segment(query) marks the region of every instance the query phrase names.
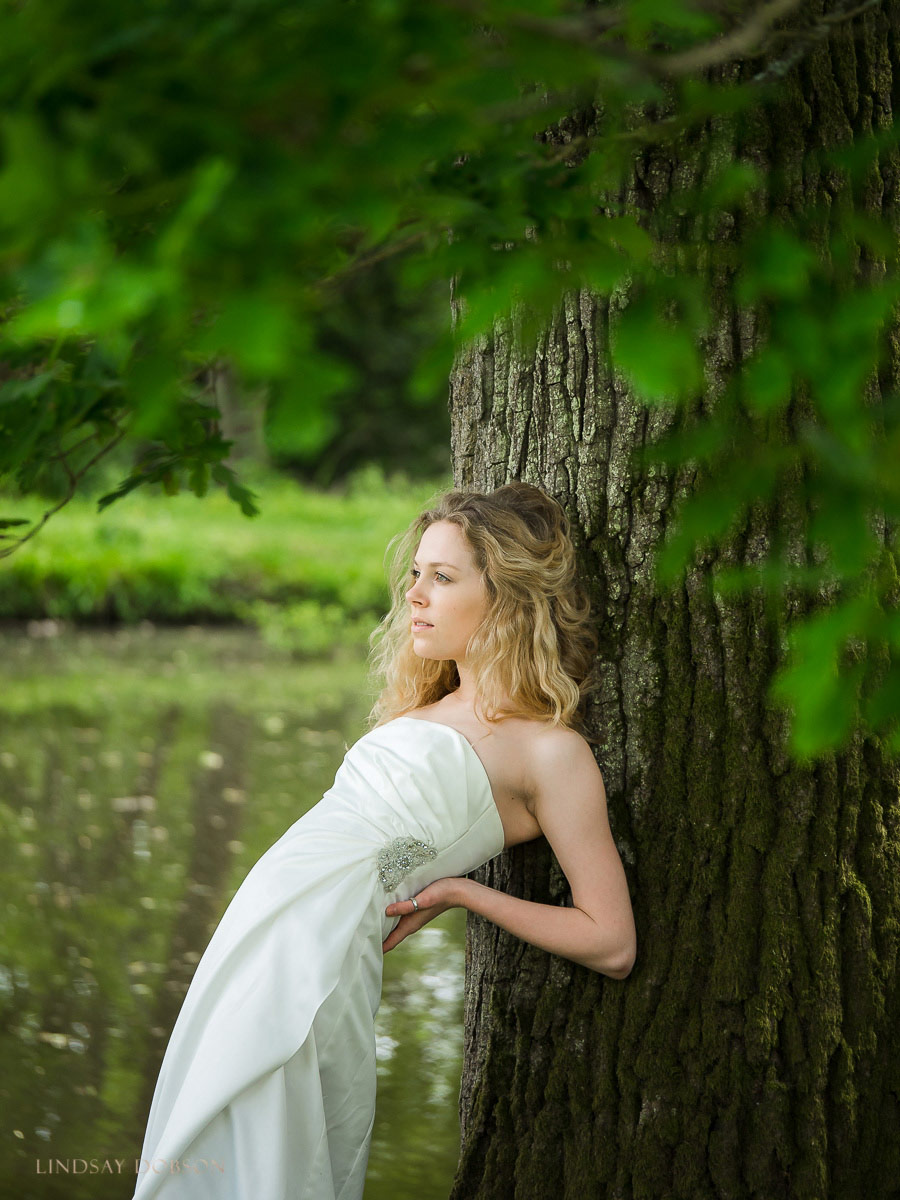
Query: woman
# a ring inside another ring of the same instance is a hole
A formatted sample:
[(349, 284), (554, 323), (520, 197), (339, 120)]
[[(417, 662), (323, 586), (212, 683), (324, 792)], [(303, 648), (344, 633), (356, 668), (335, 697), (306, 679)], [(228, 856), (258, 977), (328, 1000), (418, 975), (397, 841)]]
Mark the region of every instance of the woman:
[[(458, 729), (477, 750), (487, 773), (504, 829), (504, 848), (545, 835), (571, 887), (574, 909), (522, 901), (464, 878), (439, 878), (412, 899), (389, 904), (385, 912), (402, 918), (383, 945), (386, 952), (448, 907), (462, 906), (485, 917), (524, 940), (610, 976), (624, 979), (635, 958), (635, 928), (623, 870), (608, 824), (603, 780), (587, 741), (569, 725), (582, 699), (578, 685), (590, 669), (594, 640), (587, 631), (587, 606), (575, 584), (575, 564), (566, 515), (558, 504), (535, 487), (517, 481), (483, 497), (454, 491), (413, 524), (412, 541), (419, 544), (410, 570), (411, 584), (395, 601), (381, 662), (389, 681), (375, 708), (383, 719), (402, 711)], [(412, 639), (405, 637), (406, 609), (411, 611)]]
[[(635, 955), (635, 931), (624, 872), (609, 830), (602, 779), (587, 741), (574, 729), (595, 645), (564, 513), (556, 502), (532, 486), (516, 482), (486, 495), (452, 491), (414, 521), (395, 554), (392, 609), (374, 635), (373, 666), (386, 680), (372, 714), (373, 727), (348, 750), (331, 789), (260, 858), (235, 894), (200, 961), (167, 1048), (151, 1106), (134, 1199), (360, 1200), (375, 1113), (374, 1017), (380, 998), (383, 954), (453, 904), (468, 907), (529, 942), (617, 979), (628, 975)], [(461, 878), (508, 846), (545, 834), (572, 888), (573, 909), (532, 903)]]

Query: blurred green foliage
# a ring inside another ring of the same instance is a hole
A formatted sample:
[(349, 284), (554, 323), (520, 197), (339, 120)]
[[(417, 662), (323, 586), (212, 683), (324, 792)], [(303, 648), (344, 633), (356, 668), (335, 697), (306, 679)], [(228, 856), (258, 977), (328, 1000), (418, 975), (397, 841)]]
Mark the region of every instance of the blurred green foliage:
[(398, 278), (402, 264), (388, 260), (346, 276), (335, 289), (335, 300), (317, 314), (317, 347), (351, 369), (348, 383), (330, 397), (321, 410), (327, 426), (319, 431), (305, 429), (310, 435), (305, 448), (298, 445), (297, 429), (288, 422), (287, 446), (277, 445), (269, 430), (267, 441), (271, 464), (325, 488), (371, 462), (389, 472), (399, 471), (416, 480), (431, 479), (450, 470), (450, 427), (446, 372), (431, 371), (416, 380), (424, 359), (435, 351), (449, 324), (449, 285), (440, 279), (410, 289)]
[[(845, 607), (845, 622), (808, 625), (780, 687), (795, 712), (795, 750), (808, 755), (836, 745), (858, 718), (869, 721), (900, 749), (895, 580), (883, 566), (878, 522), (886, 514), (891, 545), (898, 513), (898, 403), (884, 388), (897, 300), (896, 128), (881, 105), (791, 167), (828, 180), (828, 210), (797, 213), (770, 201), (786, 181), (733, 153), (733, 129), (779, 98), (779, 71), (704, 70), (756, 6), (649, 0), (575, 7), (558, 0), (413, 3), (409, 0), (230, 0), (155, 0), (148, 8), (49, 0), (6, 8), (0, 20), (0, 242), (3, 288), (0, 475), (33, 492), (49, 463), (75, 488), (90, 462), (127, 441), (140, 450), (127, 477), (101, 503), (150, 481), (169, 491), (223, 486), (248, 515), (254, 498), (233, 472), (208, 384), (209, 363), (227, 361), (244, 393), (265, 404), (267, 438), (283, 461), (337, 463), (336, 441), (353, 397), (366, 404), (369, 358), (341, 346), (352, 286), (424, 314), (408, 386), (410, 402), (441, 390), (457, 343), (485, 331), (515, 304), (525, 338), (539, 331), (564, 293), (580, 286), (621, 300), (608, 345), (613, 365), (644, 401), (701, 412), (708, 344), (717, 309), (733, 302), (758, 316), (758, 346), (747, 370), (733, 373), (712, 414), (655, 453), (701, 467), (700, 479), (660, 560), (660, 581), (672, 583), (702, 549), (721, 543), (749, 516), (791, 487), (815, 515), (807, 563), (793, 561), (778, 528), (759, 568), (716, 570), (711, 587), (794, 589)], [(637, 205), (628, 197), (637, 158), (652, 151), (689, 159), (699, 132), (706, 139), (705, 164)], [(803, 656), (827, 666), (841, 701), (833, 721), (816, 721)], [(854, 14), (838, 3), (829, 25), (811, 31), (812, 6), (797, 9), (791, 34), (801, 52)], [(461, 298), (453, 331), (430, 316), (437, 289), (454, 278)], [(417, 422), (407, 414), (370, 426), (370, 439), (398, 437)], [(877, 420), (869, 402), (873, 380), (882, 385)], [(886, 187), (885, 217), (870, 201)], [(33, 527), (7, 524), (9, 542)]]

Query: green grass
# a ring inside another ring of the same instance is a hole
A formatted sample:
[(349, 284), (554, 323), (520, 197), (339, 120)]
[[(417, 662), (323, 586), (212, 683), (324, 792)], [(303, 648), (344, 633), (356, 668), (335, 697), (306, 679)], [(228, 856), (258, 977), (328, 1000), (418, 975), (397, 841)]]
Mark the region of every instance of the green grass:
[[(94, 499), (76, 498), (31, 541), (0, 562), (0, 619), (56, 618), (87, 622), (110, 621), (131, 623), (146, 619), (163, 622), (236, 621), (258, 625), (276, 645), (314, 655), (339, 636), (346, 616), (370, 625), (384, 610), (388, 598), (384, 559), (386, 545), (449, 480), (411, 483), (399, 475), (386, 480), (378, 469), (368, 468), (354, 476), (341, 492), (318, 492), (279, 476), (264, 477), (256, 484), (262, 513), (247, 519), (222, 491), (200, 499), (190, 494), (167, 497), (135, 492), (98, 514)], [(39, 499), (0, 500), (1, 516), (37, 517), (44, 507)]]

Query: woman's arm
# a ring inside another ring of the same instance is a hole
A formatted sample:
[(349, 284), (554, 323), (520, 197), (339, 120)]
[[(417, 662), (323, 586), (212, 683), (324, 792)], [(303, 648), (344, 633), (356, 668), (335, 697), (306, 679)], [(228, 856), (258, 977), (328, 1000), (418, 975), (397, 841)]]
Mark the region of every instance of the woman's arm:
[(510, 933), (548, 952), (557, 954), (612, 978), (623, 979), (629, 974), (634, 960), (633, 941), (626, 946), (623, 939), (598, 937), (598, 926), (589, 914), (577, 908), (562, 907), (524, 900), (469, 879), (458, 879), (460, 905), (486, 918)]
[(532, 773), (535, 781), (534, 814), (568, 880), (572, 893), (574, 908), (543, 904), (514, 897), (466, 878), (442, 878), (422, 890), (416, 897), (420, 912), (414, 912), (410, 900), (389, 905), (387, 913), (401, 916), (401, 921), (383, 945), (387, 951), (446, 908), (459, 905), (480, 914), (521, 939), (617, 979), (625, 978), (632, 968), (636, 951), (635, 925), (624, 871), (609, 827), (604, 783), (588, 743), (572, 730), (551, 730), (536, 740)]
[[(574, 730), (555, 728), (534, 739), (530, 766), (534, 787), (533, 813), (569, 884), (574, 908), (532, 903), (498, 893), (487, 897), (478, 892), (476, 910), (527, 941), (615, 978), (625, 978), (631, 971), (636, 955), (636, 931), (625, 872), (609, 826), (606, 794), (602, 776), (589, 744)], [(502, 902), (513, 901), (514, 908)]]

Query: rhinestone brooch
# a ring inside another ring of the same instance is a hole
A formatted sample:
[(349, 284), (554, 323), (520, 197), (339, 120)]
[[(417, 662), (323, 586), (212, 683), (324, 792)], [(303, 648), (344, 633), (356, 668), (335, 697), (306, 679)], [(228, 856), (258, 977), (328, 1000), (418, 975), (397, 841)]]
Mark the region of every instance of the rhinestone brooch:
[(437, 850), (432, 844), (410, 837), (396, 837), (379, 851), (376, 859), (379, 876), (385, 892), (392, 892), (403, 878), (419, 866), (434, 859), (437, 855)]

